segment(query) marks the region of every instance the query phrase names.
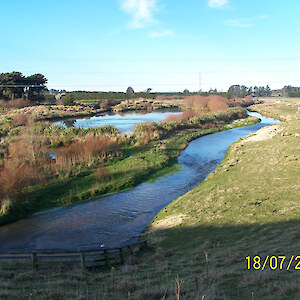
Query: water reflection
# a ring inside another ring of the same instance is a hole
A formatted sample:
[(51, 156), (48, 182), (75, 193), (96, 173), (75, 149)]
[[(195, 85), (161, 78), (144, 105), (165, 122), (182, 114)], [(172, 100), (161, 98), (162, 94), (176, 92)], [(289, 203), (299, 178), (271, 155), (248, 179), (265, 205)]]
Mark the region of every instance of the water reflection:
[(162, 121), (169, 116), (173, 115), (177, 115), (183, 112), (179, 109), (160, 109), (160, 110), (148, 112), (146, 111), (115, 113), (110, 112), (87, 118), (72, 118), (57, 122), (52, 123), (55, 125), (59, 125), (63, 126), (67, 128), (74, 127), (78, 127), (86, 129), (90, 127), (95, 127), (107, 125), (113, 125), (122, 132), (132, 132), (134, 125), (145, 122), (154, 122), (158, 123)]

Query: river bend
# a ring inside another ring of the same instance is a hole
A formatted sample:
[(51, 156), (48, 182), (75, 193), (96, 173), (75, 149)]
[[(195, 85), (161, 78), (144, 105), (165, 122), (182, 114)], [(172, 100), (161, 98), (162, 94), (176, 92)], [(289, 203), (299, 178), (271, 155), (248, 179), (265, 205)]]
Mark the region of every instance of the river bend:
[(259, 118), (263, 121), (254, 125), (229, 130), (201, 137), (189, 143), (188, 147), (182, 151), (177, 161), (182, 165), (179, 171), (162, 177), (151, 183), (145, 182), (128, 191), (106, 196), (82, 203), (60, 208), (56, 208), (36, 214), (11, 224), (0, 226), (0, 250), (65, 249), (86, 249), (102, 247), (119, 247), (136, 241), (153, 218), (161, 209), (177, 198), (196, 186), (208, 176), (217, 166), (222, 161), (229, 146), (240, 139), (256, 131), (265, 126), (280, 122), (271, 118), (266, 118), (257, 113), (248, 113)]

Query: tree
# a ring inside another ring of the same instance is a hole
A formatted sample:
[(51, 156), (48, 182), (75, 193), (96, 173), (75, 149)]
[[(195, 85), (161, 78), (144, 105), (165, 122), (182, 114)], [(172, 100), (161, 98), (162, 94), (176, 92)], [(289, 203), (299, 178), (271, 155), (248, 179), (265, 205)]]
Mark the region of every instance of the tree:
[(272, 94), (272, 92), (268, 84), (266, 87), (266, 96), (270, 97)]
[(229, 98), (235, 97), (239, 97), (239, 98), (243, 96), (244, 94), (244, 88), (246, 87), (242, 86), (242, 87), (239, 85), (232, 85), (228, 90)]
[(133, 88), (129, 86), (126, 91), (127, 94), (133, 94), (134, 92)]
[(40, 74), (36, 74), (26, 77), (26, 94), (28, 99), (33, 101), (40, 102), (44, 101), (45, 98), (43, 94), (47, 89), (46, 86), (47, 80), (44, 75)]
[(36, 74), (26, 77), (22, 73), (18, 72), (12, 72), (10, 73), (4, 73), (0, 74), (0, 98), (7, 100), (13, 100), (13, 99), (26, 97), (30, 100), (40, 102), (44, 100), (44, 93), (47, 89), (46, 86), (47, 80), (44, 75), (40, 74)]
[(22, 73), (18, 72), (12, 72), (10, 73), (4, 73), (0, 74), (0, 98), (7, 100), (12, 100), (14, 99), (23, 97), (24, 93), (25, 81), (25, 77)]

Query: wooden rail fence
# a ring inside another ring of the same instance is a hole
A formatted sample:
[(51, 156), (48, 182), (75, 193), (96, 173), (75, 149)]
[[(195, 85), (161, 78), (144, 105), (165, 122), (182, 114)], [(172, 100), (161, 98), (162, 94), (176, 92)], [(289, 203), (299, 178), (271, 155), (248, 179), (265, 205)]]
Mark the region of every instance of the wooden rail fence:
[(137, 252), (148, 248), (147, 241), (142, 241), (137, 243), (120, 248), (107, 249), (103, 248), (87, 250), (53, 250), (19, 251), (0, 251), (0, 263), (12, 263), (31, 264), (33, 269), (37, 269), (38, 265), (47, 264), (80, 264), (83, 271), (84, 269), (92, 267), (109, 266), (115, 264), (124, 264), (126, 257), (133, 255)]

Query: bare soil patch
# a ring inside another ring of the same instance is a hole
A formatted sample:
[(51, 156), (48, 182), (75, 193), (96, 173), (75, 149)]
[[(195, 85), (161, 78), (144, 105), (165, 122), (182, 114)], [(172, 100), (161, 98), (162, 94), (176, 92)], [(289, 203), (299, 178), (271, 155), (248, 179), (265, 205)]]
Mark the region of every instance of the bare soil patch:
[(244, 139), (244, 142), (255, 141), (260, 141), (267, 140), (272, 138), (284, 129), (282, 127), (281, 125), (273, 125), (271, 126), (270, 126), (262, 128), (253, 134), (252, 134), (248, 137)]
[(148, 233), (152, 233), (157, 231), (160, 230), (168, 229), (176, 226), (180, 224), (181, 224), (184, 215), (180, 214), (181, 215), (175, 215), (169, 216), (163, 219), (152, 223), (148, 230)]

